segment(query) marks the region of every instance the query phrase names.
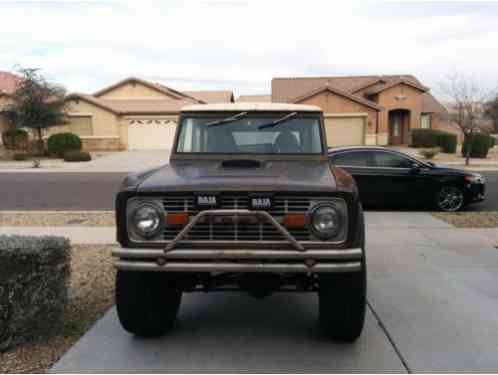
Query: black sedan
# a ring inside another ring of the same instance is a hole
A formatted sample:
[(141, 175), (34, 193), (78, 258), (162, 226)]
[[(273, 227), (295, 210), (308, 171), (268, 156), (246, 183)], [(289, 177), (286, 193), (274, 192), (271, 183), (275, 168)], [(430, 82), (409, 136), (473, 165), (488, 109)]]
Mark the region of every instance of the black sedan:
[(366, 207), (387, 207), (396, 206), (400, 207), (435, 208), (439, 210), (451, 212), (460, 210), (465, 205), (483, 200), (485, 191), (485, 180), (482, 175), (467, 171), (440, 166), (430, 162), (423, 162), (400, 152), (377, 146), (352, 146), (346, 147), (331, 148), (328, 155), (332, 163), (344, 169), (354, 177), (357, 183), (361, 200)]

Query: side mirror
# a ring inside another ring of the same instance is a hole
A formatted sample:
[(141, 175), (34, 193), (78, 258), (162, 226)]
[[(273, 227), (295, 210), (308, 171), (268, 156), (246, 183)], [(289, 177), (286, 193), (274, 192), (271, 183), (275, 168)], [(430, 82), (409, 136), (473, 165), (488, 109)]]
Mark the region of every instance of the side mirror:
[(421, 169), (421, 168), (420, 164), (413, 162), (412, 162), (410, 166), (411, 172), (414, 173), (419, 173)]

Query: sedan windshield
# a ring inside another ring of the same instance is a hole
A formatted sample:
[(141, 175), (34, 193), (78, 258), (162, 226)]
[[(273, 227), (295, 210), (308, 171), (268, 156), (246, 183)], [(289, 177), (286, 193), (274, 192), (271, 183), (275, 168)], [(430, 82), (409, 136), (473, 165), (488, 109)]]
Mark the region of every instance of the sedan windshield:
[(300, 117), (295, 112), (290, 115), (281, 114), (274, 117), (268, 116), (250, 116), (245, 114), (236, 116), (205, 117), (184, 117), (180, 125), (180, 131), (177, 148), (177, 153), (203, 153), (214, 154), (219, 153), (242, 154), (320, 154), (322, 150), (319, 117)]

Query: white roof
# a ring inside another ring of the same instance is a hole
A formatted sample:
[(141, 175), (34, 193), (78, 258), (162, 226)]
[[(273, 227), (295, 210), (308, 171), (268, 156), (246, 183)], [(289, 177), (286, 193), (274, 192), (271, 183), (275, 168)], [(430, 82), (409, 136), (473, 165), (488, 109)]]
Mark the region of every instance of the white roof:
[(216, 103), (212, 104), (190, 105), (182, 107), (180, 111), (253, 111), (290, 111), (294, 112), (313, 111), (322, 111), (319, 107), (311, 105), (290, 104), (284, 103), (273, 103), (263, 102), (259, 103), (245, 102), (238, 102), (236, 103)]

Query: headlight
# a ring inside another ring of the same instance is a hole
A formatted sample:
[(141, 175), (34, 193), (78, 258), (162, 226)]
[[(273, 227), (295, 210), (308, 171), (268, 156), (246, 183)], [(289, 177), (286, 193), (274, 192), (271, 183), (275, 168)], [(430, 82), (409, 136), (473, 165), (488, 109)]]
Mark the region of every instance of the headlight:
[(319, 203), (311, 208), (309, 215), (309, 226), (313, 233), (318, 237), (322, 239), (330, 239), (344, 232), (345, 226), (345, 222), (344, 218), (345, 214), (344, 209), (332, 203)]
[(470, 183), (480, 183), (484, 184), (485, 182), (485, 177), (477, 173), (472, 175), (466, 176), (464, 177), (465, 181), (469, 182)]
[(131, 218), (132, 229), (140, 236), (146, 238), (151, 238), (157, 235), (161, 230), (163, 226), (163, 216), (161, 212), (155, 205), (146, 203), (137, 207), (133, 212)]

